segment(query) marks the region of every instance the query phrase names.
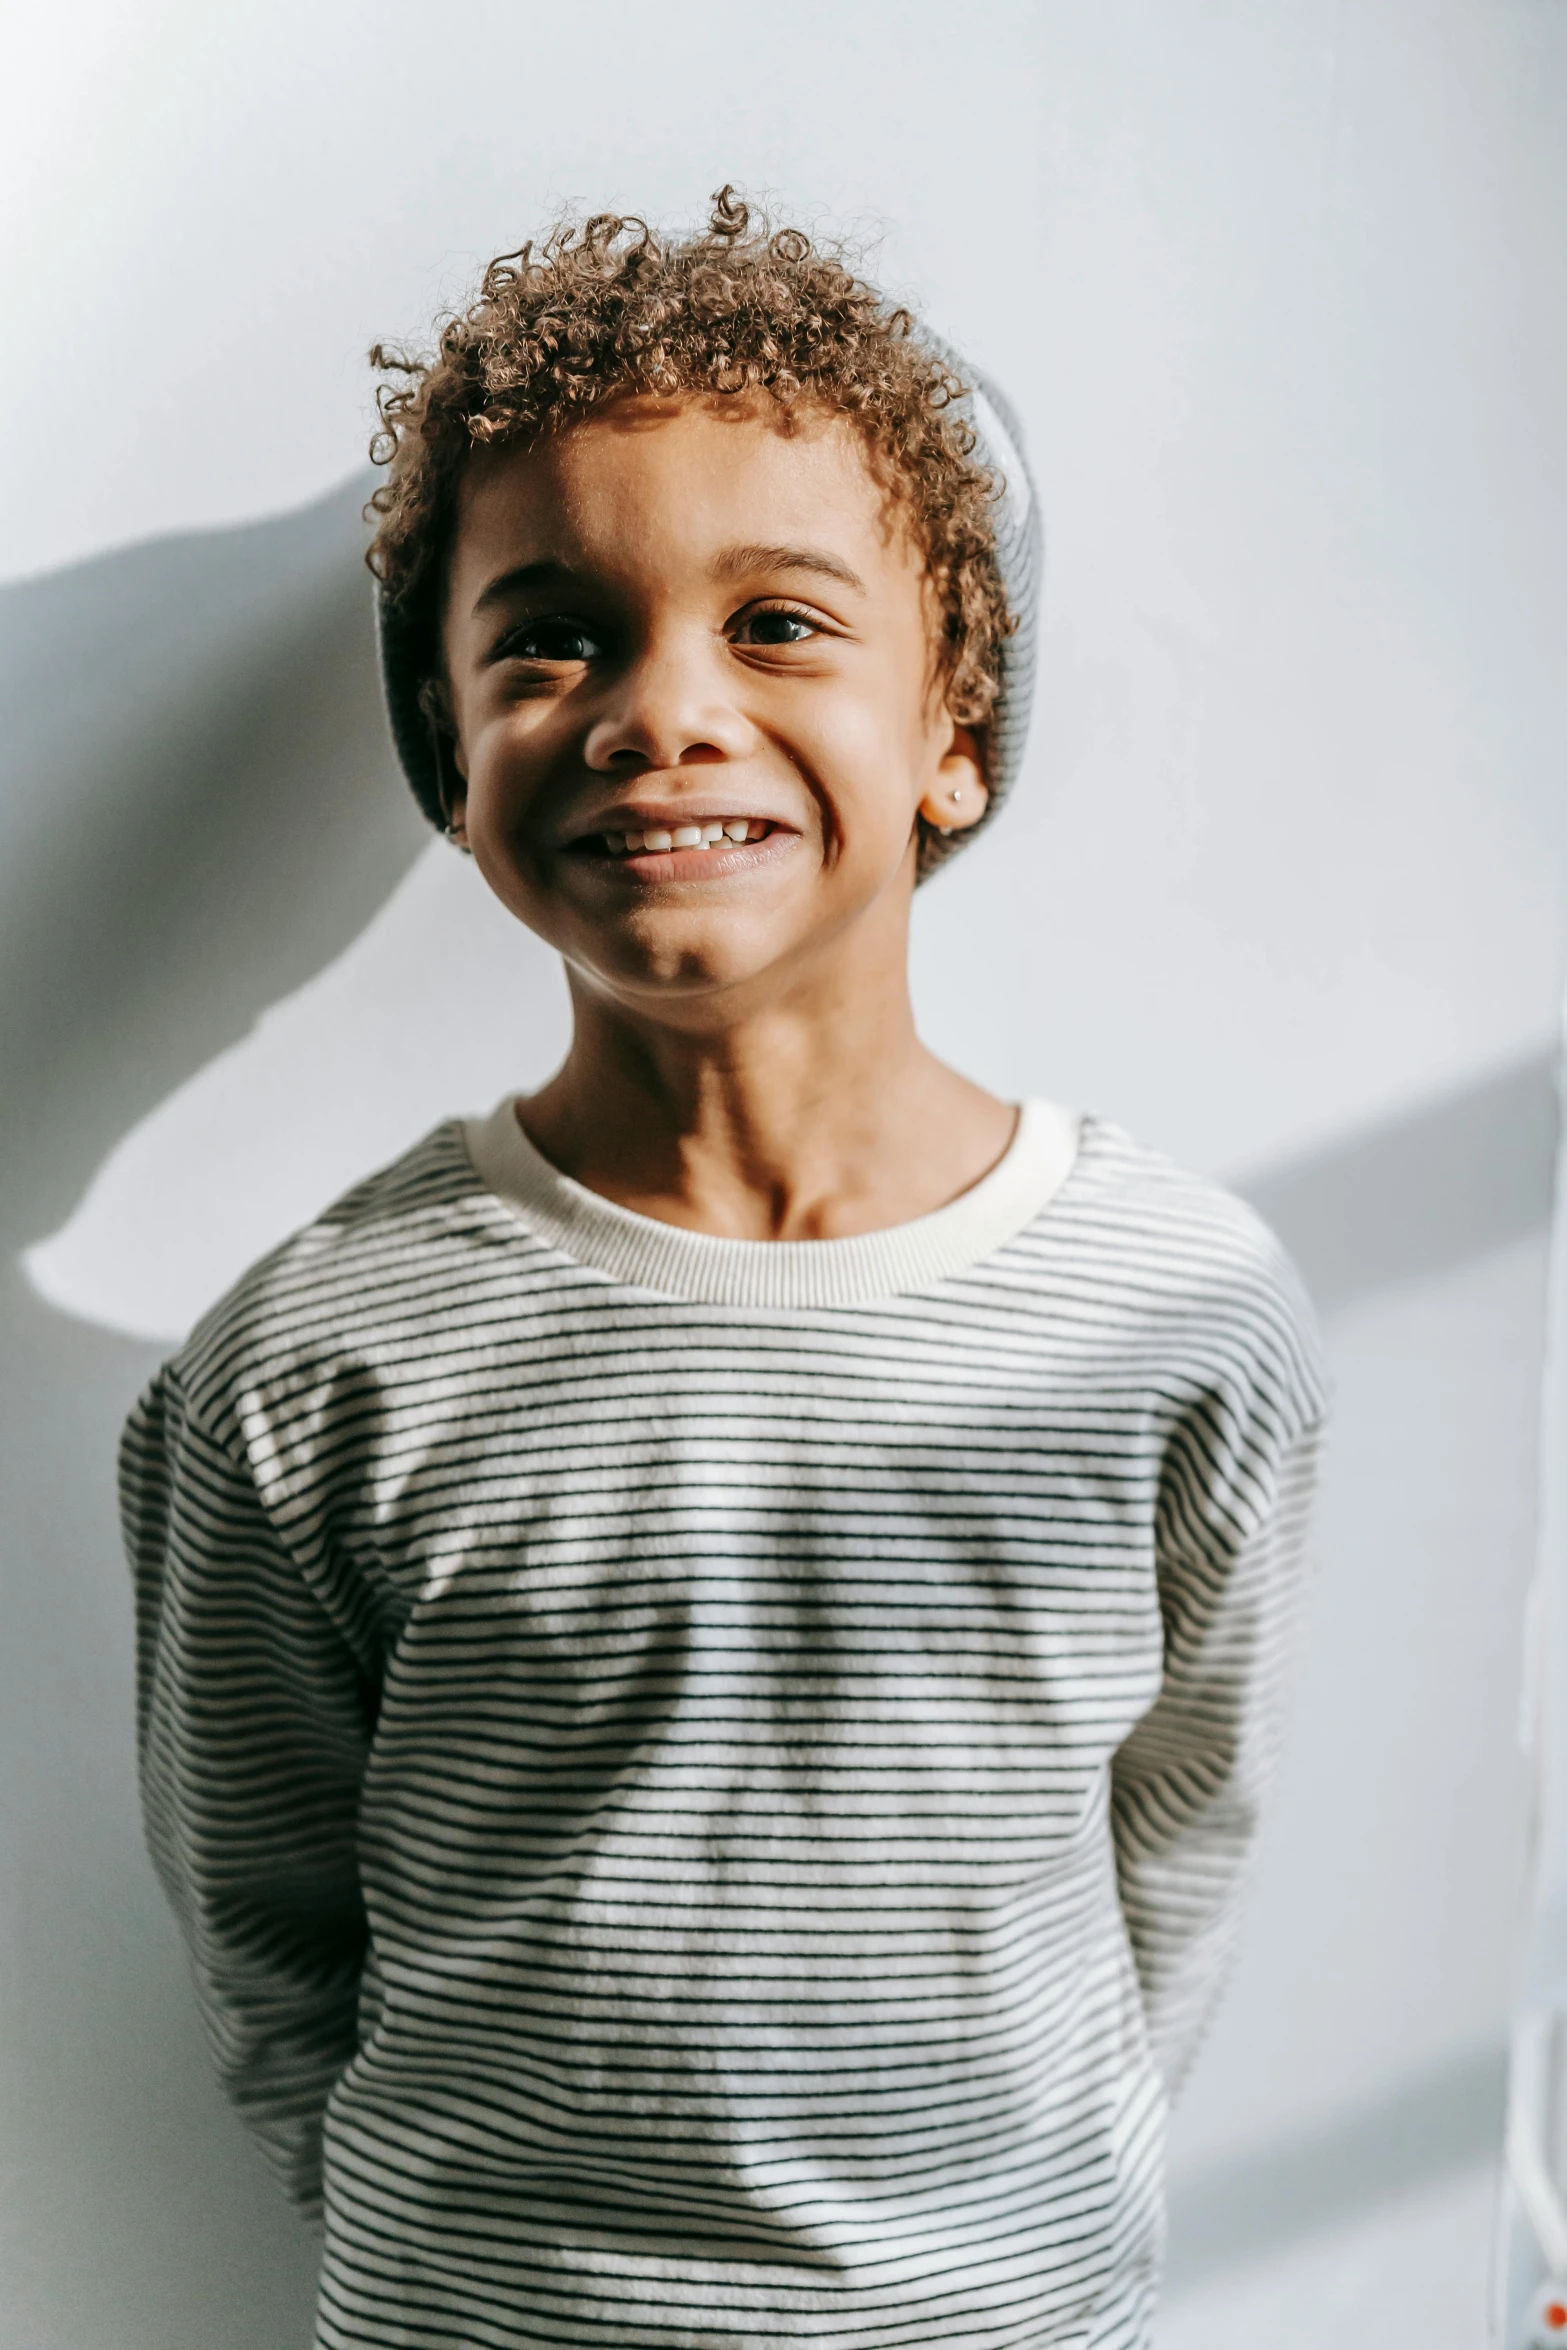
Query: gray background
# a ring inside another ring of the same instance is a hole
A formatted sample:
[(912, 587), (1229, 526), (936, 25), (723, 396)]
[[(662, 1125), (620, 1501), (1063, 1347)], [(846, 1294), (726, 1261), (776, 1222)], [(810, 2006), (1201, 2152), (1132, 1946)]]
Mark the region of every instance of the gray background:
[(206, 2081), (178, 1946), (140, 1850), (132, 1778), (128, 1603), (111, 1520), (111, 1444), (128, 1401), (187, 1320), (262, 1246), (438, 1117), (543, 1074), (563, 1034), (556, 975), (401, 803), (376, 710), (358, 522), (368, 340), (413, 329), (562, 196), (688, 213), (726, 176), (881, 236), (878, 269), (1008, 386), (1027, 423), (1051, 536), (1044, 669), (1030, 771), (1004, 824), (933, 885), (919, 912), (916, 985), (930, 1041), (998, 1089), (1069, 1098), (1250, 1189), (1295, 1247), (1324, 1309), (1340, 1404), (1286, 1774), (1266, 1840), (1245, 1959), (1176, 2127), (1168, 2350), (1480, 2340), (1525, 1816), (1514, 1723), (1528, 1566), (1567, 850), (1562, 384), (1566, 379), (1567, 13), (1547, 0), (1284, 0), (1266, 10), (1162, 0), (968, 8), (806, 5), (731, 24), (699, 8), (467, 6), (439, 26), (397, 0), (378, 8), (76, 8), (24, 26), (0, 149), (27, 240), (6, 310), (0, 953), (5, 1828), (0, 2340), (35, 2350), (275, 2350), (307, 2340), (311, 2252)]

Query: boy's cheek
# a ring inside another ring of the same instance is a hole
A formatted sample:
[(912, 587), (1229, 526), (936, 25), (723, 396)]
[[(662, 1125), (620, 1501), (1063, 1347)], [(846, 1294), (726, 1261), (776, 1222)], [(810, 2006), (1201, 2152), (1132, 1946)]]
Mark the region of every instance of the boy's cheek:
[(525, 826), (547, 780), (549, 760), (535, 736), (503, 723), (485, 729), (471, 744), (467, 789), (469, 834), (478, 826), (498, 837), (515, 838)]

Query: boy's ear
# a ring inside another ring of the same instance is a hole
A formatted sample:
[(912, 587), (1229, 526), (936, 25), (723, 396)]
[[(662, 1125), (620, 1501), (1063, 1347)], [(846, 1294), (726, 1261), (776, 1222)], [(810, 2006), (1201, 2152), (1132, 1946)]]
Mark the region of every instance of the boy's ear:
[(457, 747), (449, 736), (443, 742), (441, 757), (441, 780), (442, 802), (446, 814), (445, 837), (466, 852), (468, 847), (466, 832), (466, 781)]
[(940, 762), (934, 782), (919, 804), (918, 814), (937, 831), (947, 833), (968, 829), (982, 817), (988, 804), (989, 793), (984, 778), (984, 763), (977, 732), (966, 726), (955, 723), (950, 746)]
[(452, 717), (449, 698), (443, 678), (427, 678), (419, 690), (418, 699), (427, 727), (441, 805), (446, 817), (445, 837), (464, 850), (468, 847), (465, 830), (466, 768)]
[(465, 851), (468, 847), (466, 832), (466, 785), (453, 754), (453, 748), (448, 737), (443, 747), (440, 780), (442, 806), (445, 813), (444, 835), (447, 839)]

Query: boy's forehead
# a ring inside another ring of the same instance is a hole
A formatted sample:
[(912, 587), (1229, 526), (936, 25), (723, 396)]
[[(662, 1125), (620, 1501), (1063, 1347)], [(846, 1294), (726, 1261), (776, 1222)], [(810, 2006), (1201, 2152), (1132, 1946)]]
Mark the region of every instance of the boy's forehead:
[(458, 487), (451, 573), (453, 587), (500, 562), (586, 557), (622, 568), (658, 551), (699, 557), (743, 544), (782, 545), (800, 538), (857, 550), (860, 559), (903, 566), (908, 554), (886, 490), (875, 480), (859, 433), (840, 415), (780, 407), (767, 397), (749, 403), (693, 398), (676, 400), (625, 399), (533, 444), (477, 450), (466, 463)]

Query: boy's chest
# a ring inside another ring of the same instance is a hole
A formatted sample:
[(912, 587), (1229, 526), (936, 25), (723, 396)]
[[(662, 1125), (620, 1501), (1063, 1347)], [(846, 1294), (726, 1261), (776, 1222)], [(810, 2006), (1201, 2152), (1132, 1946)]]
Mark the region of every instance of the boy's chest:
[(1093, 1700), (1133, 1719), (1156, 1689), (1161, 1638), (1153, 1545), (1160, 1435), (1151, 1399), (1109, 1361), (1041, 1362), (994, 1334), (879, 1330), (869, 1337), (809, 1328), (650, 1329), (632, 1325), (593, 1345), (534, 1345), (521, 1360), (492, 1347), (434, 1387), (404, 1367), (377, 1376), (356, 1444), (338, 1453), (318, 1521), (375, 1594), (389, 1657), (424, 1680), (483, 1651), (487, 1676), (598, 1708), (629, 1686), (722, 1697), (742, 1687), (775, 1707), (835, 1701), (934, 1715), (953, 1703), (1022, 1726)]

